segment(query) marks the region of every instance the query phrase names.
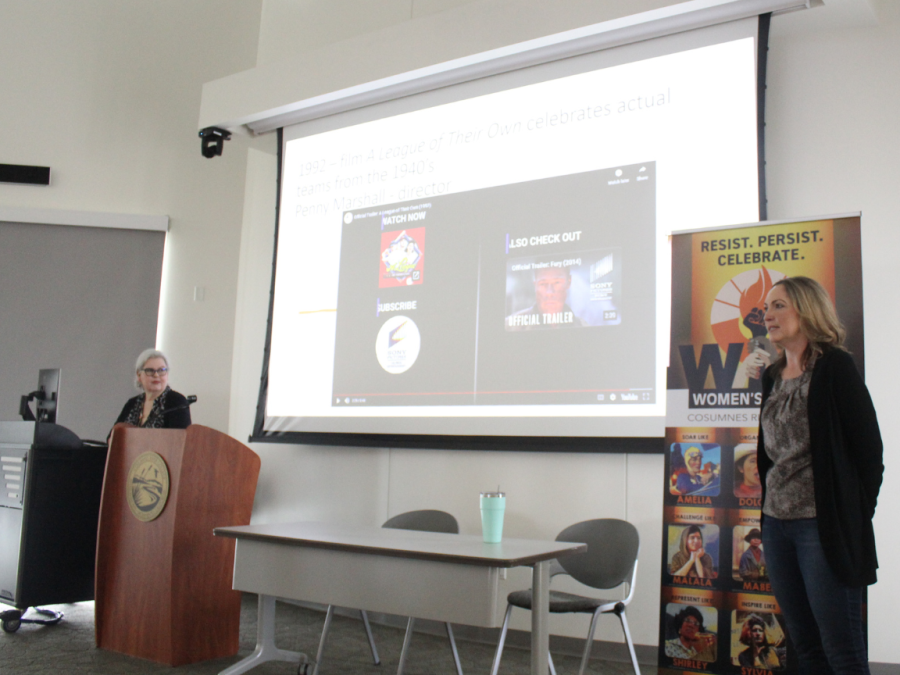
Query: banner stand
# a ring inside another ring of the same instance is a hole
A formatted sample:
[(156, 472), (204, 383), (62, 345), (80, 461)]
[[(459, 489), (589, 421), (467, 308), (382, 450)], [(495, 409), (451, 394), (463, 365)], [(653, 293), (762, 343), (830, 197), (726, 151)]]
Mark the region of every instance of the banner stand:
[[(756, 462), (761, 382), (754, 366), (771, 364), (778, 352), (766, 335), (763, 304), (770, 289), (781, 277), (805, 275), (816, 279), (829, 291), (847, 331), (847, 348), (864, 374), (860, 216), (856, 215), (780, 223), (767, 223), (677, 234), (672, 236), (672, 303), (671, 342), (668, 378), (660, 621), (658, 662), (660, 674), (717, 673), (724, 675), (759, 675), (768, 671), (796, 673), (797, 664), (779, 608), (769, 584), (760, 534), (761, 487)], [(762, 646), (753, 643), (751, 632), (762, 628), (765, 636)]]

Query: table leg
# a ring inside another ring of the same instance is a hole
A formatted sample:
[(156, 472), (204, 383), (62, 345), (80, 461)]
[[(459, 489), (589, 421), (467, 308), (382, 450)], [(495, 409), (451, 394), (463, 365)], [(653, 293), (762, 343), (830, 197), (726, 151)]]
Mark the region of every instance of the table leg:
[(531, 675), (547, 675), (548, 671), (549, 649), (549, 611), (550, 561), (542, 561), (533, 565), (532, 595), (533, 599), (532, 614), (531, 660)]
[(276, 600), (273, 596), (258, 595), (258, 620), (256, 648), (252, 654), (223, 671), (218, 675), (240, 675), (261, 664), (270, 661), (285, 661), (299, 664), (307, 662), (307, 656), (303, 653), (279, 649), (275, 645), (275, 608)]

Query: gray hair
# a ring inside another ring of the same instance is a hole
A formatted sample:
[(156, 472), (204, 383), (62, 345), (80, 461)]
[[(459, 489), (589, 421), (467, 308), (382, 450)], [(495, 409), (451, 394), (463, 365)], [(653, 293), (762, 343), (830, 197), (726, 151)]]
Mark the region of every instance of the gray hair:
[(138, 373), (151, 358), (161, 358), (165, 363), (167, 369), (169, 365), (168, 359), (162, 351), (152, 348), (143, 350), (136, 359), (135, 368), (135, 375), (134, 384), (137, 389), (141, 391), (140, 381), (138, 377)]

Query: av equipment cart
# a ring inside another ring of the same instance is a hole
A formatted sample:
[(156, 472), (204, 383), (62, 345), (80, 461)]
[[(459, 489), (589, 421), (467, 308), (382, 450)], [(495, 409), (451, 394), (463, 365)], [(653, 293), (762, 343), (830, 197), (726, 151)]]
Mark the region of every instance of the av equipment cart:
[[(107, 447), (85, 444), (71, 431), (57, 424), (28, 422), (0, 422), (0, 601), (14, 608), (0, 612), (0, 624), (5, 632), (16, 632), (22, 623), (57, 623), (63, 616), (59, 612), (37, 609), (38, 605), (74, 603), (94, 599), (94, 573), (98, 517)], [(28, 608), (35, 608), (45, 619), (22, 619)]]

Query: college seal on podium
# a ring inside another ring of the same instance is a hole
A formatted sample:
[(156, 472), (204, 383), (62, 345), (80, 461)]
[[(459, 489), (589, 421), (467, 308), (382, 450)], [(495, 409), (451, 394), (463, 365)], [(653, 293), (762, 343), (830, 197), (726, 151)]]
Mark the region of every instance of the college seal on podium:
[(126, 497), (130, 510), (137, 519), (144, 522), (152, 521), (160, 515), (166, 505), (170, 486), (169, 474), (163, 458), (155, 452), (144, 452), (137, 457), (132, 464), (127, 478)]

